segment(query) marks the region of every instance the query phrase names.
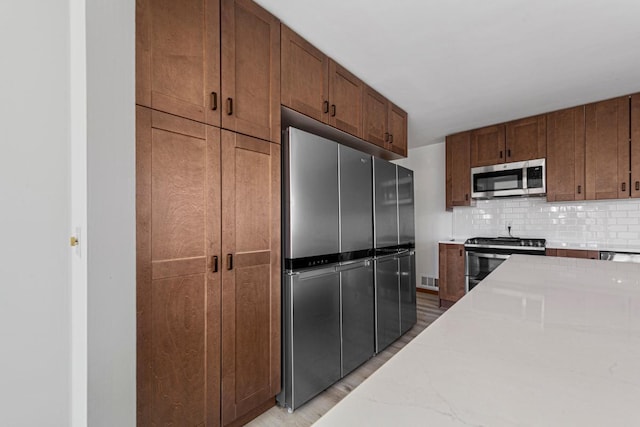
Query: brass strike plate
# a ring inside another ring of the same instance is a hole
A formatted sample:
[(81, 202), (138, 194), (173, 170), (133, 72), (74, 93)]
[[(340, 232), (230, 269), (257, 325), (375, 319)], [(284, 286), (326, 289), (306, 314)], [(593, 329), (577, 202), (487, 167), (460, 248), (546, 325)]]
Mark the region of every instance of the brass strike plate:
[(70, 246), (74, 247), (78, 245), (79, 243), (77, 237), (73, 236), (71, 237), (70, 238)]

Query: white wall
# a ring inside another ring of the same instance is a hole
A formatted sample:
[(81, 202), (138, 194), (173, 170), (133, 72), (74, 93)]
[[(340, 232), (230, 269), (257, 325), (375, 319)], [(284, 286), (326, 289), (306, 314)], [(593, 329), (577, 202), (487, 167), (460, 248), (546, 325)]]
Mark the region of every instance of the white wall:
[(87, 116), (88, 228), (88, 421), (91, 426), (114, 426), (123, 427), (135, 425), (136, 368), (135, 201), (135, 60), (134, 56), (135, 40), (135, 2), (130, 0), (94, 0), (86, 2), (87, 14)]
[(70, 426), (70, 300), (69, 271), (69, 122), (69, 11), (68, 0), (0, 1), (0, 49), (2, 55), (0, 119), (0, 322), (0, 426)]
[(421, 277), (438, 277), (438, 240), (450, 240), (452, 227), (452, 213), (445, 210), (445, 143), (440, 143), (409, 150), (408, 158), (395, 162), (414, 171), (415, 214), (416, 228), (416, 269), (418, 284), (421, 285)]

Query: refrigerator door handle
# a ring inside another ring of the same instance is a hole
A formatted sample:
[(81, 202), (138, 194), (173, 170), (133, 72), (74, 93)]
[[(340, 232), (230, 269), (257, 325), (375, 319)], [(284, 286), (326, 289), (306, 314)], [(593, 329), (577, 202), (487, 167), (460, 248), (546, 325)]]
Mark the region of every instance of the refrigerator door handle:
[(349, 264), (336, 267), (336, 271), (340, 272), (352, 270), (360, 268), (369, 266), (371, 262), (370, 260), (364, 260), (366, 261), (362, 261), (351, 263)]
[(331, 266), (333, 267), (329, 267), (312, 270), (303, 271), (294, 273), (294, 274), (298, 275), (300, 279), (306, 279), (312, 277), (317, 277), (334, 274), (338, 271), (336, 266)]

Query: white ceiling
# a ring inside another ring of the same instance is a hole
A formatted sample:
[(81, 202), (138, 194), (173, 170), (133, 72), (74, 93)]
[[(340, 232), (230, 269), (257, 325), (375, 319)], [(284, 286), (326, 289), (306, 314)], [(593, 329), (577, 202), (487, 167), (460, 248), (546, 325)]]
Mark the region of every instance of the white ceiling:
[(451, 133), (640, 91), (640, 0), (328, 0), (255, 0), (313, 44), (408, 112), (410, 149), (438, 142)]

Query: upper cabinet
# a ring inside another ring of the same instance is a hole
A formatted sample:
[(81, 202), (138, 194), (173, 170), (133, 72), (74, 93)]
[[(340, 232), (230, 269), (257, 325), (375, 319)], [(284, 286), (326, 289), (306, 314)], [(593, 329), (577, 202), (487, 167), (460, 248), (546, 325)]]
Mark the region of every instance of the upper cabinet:
[(282, 68), (281, 73), (281, 101), (283, 105), (324, 123), (367, 141), (394, 154), (396, 158), (407, 155), (407, 113), (371, 88), (339, 64), (328, 57), (285, 25), (281, 25)]
[(572, 201), (585, 199), (585, 106), (580, 106), (550, 113), (546, 115), (547, 127), (547, 154), (546, 158), (547, 186), (547, 201)]
[(389, 101), (389, 123), (388, 127), (389, 131), (389, 142), (391, 151), (405, 157), (407, 156), (408, 148), (408, 137), (407, 133), (408, 127), (408, 117), (406, 112)]
[(328, 95), (329, 80), (328, 76), (329, 58), (316, 48), (291, 30), (283, 24), (281, 28), (281, 61), (282, 65), (281, 76), (281, 103), (286, 106), (321, 122), (328, 122), (329, 104)]
[(546, 121), (544, 115), (539, 115), (506, 123), (506, 149), (505, 162), (513, 162), (524, 161), (533, 159), (544, 158), (546, 154)]
[(631, 96), (631, 112), (630, 116), (631, 124), (631, 197), (640, 198), (640, 94), (635, 94)]
[(215, 126), (220, 126), (220, 0), (188, 0), (180, 1), (158, 0), (138, 0), (136, 10), (136, 104)]
[(630, 194), (629, 183), (629, 96), (622, 97), (590, 104), (585, 106), (586, 150), (586, 197), (590, 200), (605, 199), (628, 198)]
[(514, 162), (542, 158), (546, 156), (546, 119), (541, 115), (510, 122), (486, 127), (472, 131), (471, 140), (471, 167), (488, 166), (506, 162)]
[(363, 104), (363, 139), (385, 149), (392, 151), (402, 156), (407, 156), (407, 113), (374, 90), (365, 85)]
[(446, 209), (450, 210), (455, 206), (469, 206), (471, 202), (470, 149), (471, 132), (470, 131), (447, 136), (446, 141)]
[(488, 166), (505, 162), (505, 125), (495, 125), (471, 131), (471, 167)]
[(358, 137), (363, 137), (362, 104), (364, 92), (364, 85), (362, 81), (331, 59), (329, 61), (329, 124), (334, 127)]
[(136, 103), (156, 110), (279, 143), (280, 133), (280, 25), (277, 19), (249, 0), (187, 0), (181, 1), (155, 0), (138, 0), (136, 15)]
[(224, 104), (222, 119), (222, 127), (234, 131), (266, 140), (280, 142), (280, 23), (276, 18), (250, 0), (222, 0), (222, 100)]

